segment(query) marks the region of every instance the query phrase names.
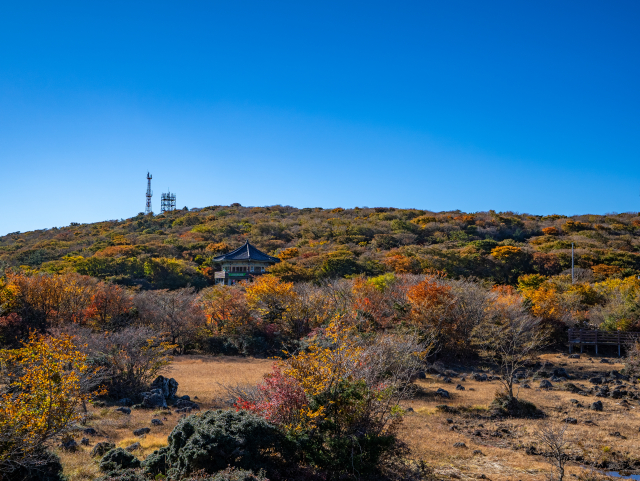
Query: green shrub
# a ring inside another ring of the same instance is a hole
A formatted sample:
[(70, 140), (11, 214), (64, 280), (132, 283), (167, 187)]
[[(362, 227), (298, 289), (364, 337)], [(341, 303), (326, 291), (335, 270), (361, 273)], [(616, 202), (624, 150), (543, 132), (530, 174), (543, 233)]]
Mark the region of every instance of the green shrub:
[(309, 406), (315, 411), (322, 405), (326, 414), (318, 423), (315, 429), (306, 432), (297, 437), (297, 442), (304, 456), (305, 461), (315, 466), (333, 473), (372, 474), (379, 470), (381, 457), (392, 451), (396, 445), (395, 431), (381, 432), (375, 419), (368, 419), (363, 415), (366, 411), (361, 407), (375, 403), (377, 393), (368, 388), (364, 382), (352, 382), (341, 380), (334, 390), (314, 396)]
[(29, 465), (20, 465), (14, 470), (8, 473), (4, 472), (0, 477), (4, 481), (22, 481), (26, 480), (33, 481), (66, 481), (67, 477), (63, 475), (63, 468), (57, 455), (48, 451), (44, 451), (36, 456), (36, 463)]
[(139, 470), (127, 469), (128, 470), (114, 472), (96, 479), (96, 481), (149, 481)]
[(284, 462), (293, 460), (295, 452), (291, 444), (277, 428), (260, 417), (245, 411), (238, 412), (217, 410), (187, 417), (181, 420), (168, 437), (169, 445), (156, 451), (144, 461), (144, 472), (149, 475), (165, 474), (171, 478), (180, 478), (199, 471), (211, 474), (221, 471), (230, 466), (257, 471), (263, 469), (267, 471), (281, 466)]
[(233, 467), (228, 467), (228, 468), (215, 474), (212, 476), (202, 472), (196, 473), (188, 478), (184, 478), (183, 481), (270, 481), (265, 477), (263, 471), (256, 474), (250, 470), (244, 470)]
[(499, 390), (490, 406), (491, 413), (496, 416), (520, 418), (537, 418), (544, 417), (544, 413), (537, 408), (534, 404), (528, 401), (510, 397), (506, 394), (500, 391)]
[(117, 448), (111, 450), (104, 455), (100, 462), (99, 466), (100, 470), (107, 472), (116, 472), (128, 469), (132, 469), (139, 468), (141, 464), (139, 460), (135, 456), (121, 448)]

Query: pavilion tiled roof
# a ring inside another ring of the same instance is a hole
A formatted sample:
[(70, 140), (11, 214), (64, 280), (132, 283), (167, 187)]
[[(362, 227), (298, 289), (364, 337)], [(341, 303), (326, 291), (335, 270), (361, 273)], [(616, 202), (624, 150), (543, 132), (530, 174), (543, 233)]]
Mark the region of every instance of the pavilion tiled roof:
[(217, 262), (223, 261), (244, 260), (268, 262), (273, 262), (275, 263), (280, 262), (280, 259), (268, 255), (264, 253), (246, 241), (244, 245), (238, 248), (233, 251), (223, 255), (215, 257), (213, 260)]

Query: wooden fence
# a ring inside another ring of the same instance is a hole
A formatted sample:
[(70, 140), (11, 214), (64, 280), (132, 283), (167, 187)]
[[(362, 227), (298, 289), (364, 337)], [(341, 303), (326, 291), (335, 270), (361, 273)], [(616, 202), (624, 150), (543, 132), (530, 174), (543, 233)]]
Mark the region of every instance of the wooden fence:
[(581, 353), (583, 350), (583, 345), (595, 345), (596, 355), (598, 352), (598, 345), (618, 345), (618, 355), (621, 356), (621, 347), (630, 345), (640, 340), (640, 332), (605, 331), (595, 330), (581, 330), (569, 329), (568, 333), (569, 339), (569, 349), (571, 354), (574, 345), (579, 344)]

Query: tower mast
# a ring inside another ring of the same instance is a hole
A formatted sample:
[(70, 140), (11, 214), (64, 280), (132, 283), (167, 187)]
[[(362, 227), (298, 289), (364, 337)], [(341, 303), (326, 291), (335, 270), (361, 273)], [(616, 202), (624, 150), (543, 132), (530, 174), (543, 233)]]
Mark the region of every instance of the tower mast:
[(145, 214), (149, 214), (152, 213), (152, 209), (151, 198), (153, 194), (152, 190), (151, 189), (151, 182), (152, 176), (148, 171), (147, 176), (148, 184), (147, 188), (146, 197), (146, 201)]

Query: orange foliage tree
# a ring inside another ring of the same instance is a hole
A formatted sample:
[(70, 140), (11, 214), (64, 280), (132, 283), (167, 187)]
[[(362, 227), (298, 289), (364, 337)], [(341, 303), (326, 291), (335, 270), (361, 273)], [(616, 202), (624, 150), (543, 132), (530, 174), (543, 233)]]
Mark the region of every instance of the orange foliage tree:
[(400, 254), (389, 254), (384, 260), (384, 264), (390, 269), (397, 274), (419, 273), (423, 270), (418, 259)]
[(132, 298), (128, 291), (117, 285), (101, 283), (92, 297), (90, 306), (87, 311), (87, 317), (95, 323), (96, 327), (107, 330), (121, 327), (130, 315), (133, 305)]
[(407, 298), (411, 306), (410, 322), (420, 332), (423, 337), (429, 334), (435, 335), (439, 342), (445, 344), (455, 339), (456, 323), (452, 316), (455, 298), (451, 292), (451, 287), (443, 283), (441, 276), (429, 275), (421, 282), (407, 289)]

